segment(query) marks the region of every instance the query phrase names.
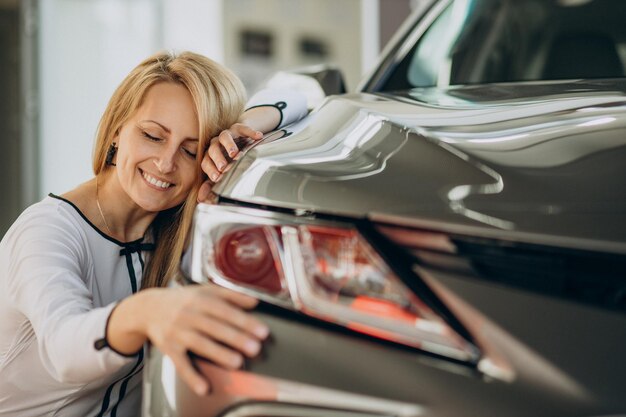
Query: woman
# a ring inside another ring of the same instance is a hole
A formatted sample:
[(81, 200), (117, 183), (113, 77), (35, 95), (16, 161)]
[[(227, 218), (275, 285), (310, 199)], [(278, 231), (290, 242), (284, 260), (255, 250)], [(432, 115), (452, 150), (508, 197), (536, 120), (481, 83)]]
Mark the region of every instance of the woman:
[[(203, 179), (202, 166), (213, 176), (224, 170), (227, 161), (221, 150), (233, 158), (238, 151), (233, 140), (240, 136), (261, 137), (259, 130), (271, 130), (282, 116), (270, 107), (254, 109), (243, 114), (244, 89), (234, 74), (207, 58), (191, 53), (175, 55), (160, 53), (144, 61), (129, 74), (112, 96), (98, 128), (94, 158), (95, 178), (60, 196), (52, 195), (25, 210), (0, 242), (0, 415), (138, 415), (140, 404), (140, 384), (144, 342), (149, 341), (172, 359), (181, 378), (201, 395), (209, 389), (207, 382), (195, 371), (188, 358), (189, 350), (230, 369), (240, 367), (244, 356), (256, 356), (269, 329), (242, 310), (254, 307), (256, 300), (219, 288), (163, 288), (175, 271), (186, 243), (193, 211)], [(209, 157), (202, 158), (209, 147)]]

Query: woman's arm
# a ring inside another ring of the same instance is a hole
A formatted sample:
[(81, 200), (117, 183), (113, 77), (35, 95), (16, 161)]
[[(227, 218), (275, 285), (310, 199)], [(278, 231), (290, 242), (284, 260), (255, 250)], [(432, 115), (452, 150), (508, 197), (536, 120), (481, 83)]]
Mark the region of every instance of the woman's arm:
[(263, 105), (250, 108), (243, 113), (238, 122), (239, 123), (252, 129), (263, 133), (267, 133), (277, 128), (281, 124), (282, 116), (280, 109), (270, 105)]
[(256, 128), (266, 133), (280, 128), (295, 122), (305, 117), (308, 112), (306, 96), (296, 91), (283, 89), (282, 90), (272, 89), (264, 89), (256, 93), (248, 102), (244, 116), (251, 111), (258, 108), (266, 109), (271, 107), (276, 111), (272, 113), (279, 116), (278, 120), (275, 119), (271, 120), (277, 124), (269, 124)]
[[(239, 148), (235, 140), (242, 138), (249, 138), (253, 140), (261, 140), (264, 134), (299, 120), (306, 116), (308, 110), (305, 96), (297, 92), (288, 90), (268, 90), (260, 90), (247, 102), (247, 109), (233, 126), (221, 132), (219, 136), (211, 139), (209, 147), (202, 162), (202, 168), (212, 182), (218, 181), (221, 175), (232, 161), (239, 153)], [(198, 195), (198, 201), (203, 201), (209, 196), (210, 184), (207, 180), (202, 186)], [(225, 156), (223, 151), (225, 150), (230, 160)]]
[(113, 375), (123, 366), (136, 359), (122, 356), (108, 349), (98, 350), (94, 347), (94, 342), (103, 336), (106, 323), (114, 304), (94, 308), (94, 294), (86, 281), (84, 274), (92, 270), (87, 251), (80, 237), (82, 232), (70, 218), (59, 216), (54, 206), (39, 204), (26, 210), (14, 224), (3, 242), (2, 255), (3, 269), (0, 291), (4, 292), (8, 305), (27, 320), (35, 334), (39, 358), (50, 376), (61, 383), (70, 384), (84, 384)]
[(148, 339), (173, 361), (182, 378), (201, 394), (208, 389), (207, 383), (193, 368), (187, 355), (188, 350), (228, 368), (238, 368), (243, 360), (242, 354), (253, 357), (260, 349), (260, 344), (270, 331), (266, 326), (244, 311), (255, 306), (257, 301), (253, 298), (214, 286), (196, 286), (181, 288), (159, 288), (144, 290), (119, 302), (95, 308), (92, 300), (99, 295), (93, 293), (83, 274), (93, 268), (79, 230), (70, 218), (59, 216), (54, 207), (38, 205), (22, 214), (5, 239), (1, 258), (5, 272), (0, 277), (0, 289), (13, 310), (22, 314), (29, 322), (35, 334), (42, 364), (54, 379), (65, 384), (81, 385), (112, 376), (123, 366), (136, 359), (135, 355)]
[(182, 288), (155, 288), (142, 291), (120, 302), (111, 314), (106, 331), (107, 342), (111, 348), (123, 354), (132, 354), (138, 351), (148, 339), (165, 355), (172, 360), (181, 378), (200, 395), (206, 393), (209, 387), (207, 382), (194, 368), (187, 354), (190, 351), (227, 368), (238, 369), (244, 361), (239, 351), (252, 358), (260, 351), (261, 346), (260, 342), (267, 337), (269, 330), (264, 324), (242, 310), (252, 308), (258, 303), (255, 299), (226, 289), (214, 286), (195, 286)]

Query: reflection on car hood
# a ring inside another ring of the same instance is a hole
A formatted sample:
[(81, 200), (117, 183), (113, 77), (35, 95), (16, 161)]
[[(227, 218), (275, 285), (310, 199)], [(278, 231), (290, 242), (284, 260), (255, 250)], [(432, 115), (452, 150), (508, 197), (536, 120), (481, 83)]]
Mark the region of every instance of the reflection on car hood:
[(505, 85), (443, 89), (420, 89), (392, 96), (357, 94), (330, 98), (297, 127), (289, 140), (276, 140), (276, 134), (250, 150), (215, 189), (217, 195), (244, 202), (353, 217), (365, 217), (396, 223), (522, 239), (622, 252), (626, 252), (626, 97), (626, 83), (568, 83), (569, 90), (558, 84)]

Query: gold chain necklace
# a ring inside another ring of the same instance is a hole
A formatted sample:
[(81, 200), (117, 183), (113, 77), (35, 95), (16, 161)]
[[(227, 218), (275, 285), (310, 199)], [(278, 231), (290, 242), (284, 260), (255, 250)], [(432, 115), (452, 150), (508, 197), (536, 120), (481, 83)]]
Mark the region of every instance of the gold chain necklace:
[(98, 178), (96, 175), (96, 203), (101, 217), (110, 236), (114, 235), (113, 234), (108, 224), (101, 208), (101, 206), (99, 200), (99, 193)]

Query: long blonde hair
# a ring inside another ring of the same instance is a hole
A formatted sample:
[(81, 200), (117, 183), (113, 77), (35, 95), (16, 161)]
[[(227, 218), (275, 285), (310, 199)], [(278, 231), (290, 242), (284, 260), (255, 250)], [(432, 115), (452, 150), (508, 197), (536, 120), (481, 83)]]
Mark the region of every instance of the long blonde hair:
[(180, 260), (188, 240), (199, 187), (206, 177), (201, 168), (201, 161), (210, 139), (236, 122), (243, 110), (245, 99), (245, 90), (240, 80), (228, 69), (204, 56), (189, 51), (176, 54), (168, 52), (160, 52), (146, 59), (130, 72), (113, 94), (99, 123), (93, 157), (93, 171), (96, 176), (111, 167), (106, 164), (106, 153), (124, 123), (131, 118), (140, 106), (148, 89), (156, 83), (165, 81), (181, 84), (190, 92), (197, 112), (199, 137), (199, 151), (196, 158), (197, 180), (185, 201), (179, 206), (160, 212), (151, 225), (152, 236), (157, 247), (148, 261), (143, 277), (142, 288), (164, 286), (177, 271)]

